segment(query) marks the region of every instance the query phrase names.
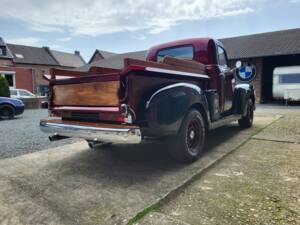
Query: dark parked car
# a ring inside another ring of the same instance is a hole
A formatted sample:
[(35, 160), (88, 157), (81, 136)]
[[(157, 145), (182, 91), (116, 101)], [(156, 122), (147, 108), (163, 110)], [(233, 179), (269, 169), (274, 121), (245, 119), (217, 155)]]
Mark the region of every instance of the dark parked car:
[(22, 101), (21, 100), (4, 97), (0, 97), (0, 118), (4, 118), (13, 119), (15, 115), (19, 115), (23, 113), (24, 111), (24, 105)]

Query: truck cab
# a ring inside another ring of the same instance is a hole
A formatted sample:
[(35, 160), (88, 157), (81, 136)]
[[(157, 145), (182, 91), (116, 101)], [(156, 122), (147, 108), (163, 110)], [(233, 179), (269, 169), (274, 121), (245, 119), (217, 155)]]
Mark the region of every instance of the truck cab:
[(226, 51), (222, 43), (217, 40), (209, 38), (193, 38), (195, 39), (190, 39), (173, 42), (153, 47), (149, 51), (147, 56), (147, 60), (156, 62), (160, 62), (165, 56), (171, 56), (173, 57), (191, 61), (196, 61), (205, 65), (208, 73), (210, 77), (209, 89), (215, 90), (218, 95), (219, 99), (218, 103), (219, 107), (218, 111), (221, 113), (226, 113), (232, 108), (234, 73), (234, 71), (229, 68), (228, 64), (228, 60)]
[(222, 126), (233, 121), (238, 121), (241, 127), (247, 128), (252, 126), (255, 107), (255, 98), (253, 85), (246, 83), (238, 84), (235, 80), (236, 68), (229, 68), (226, 51), (222, 43), (211, 38), (197, 38), (172, 42), (152, 47), (148, 52), (146, 60), (124, 58), (124, 67), (119, 70), (109, 68), (93, 67), (84, 72), (52, 69), (50, 75), (45, 77), (49, 82), (49, 107), (50, 115), (60, 117), (60, 120), (44, 120), (40, 122), (41, 130), (52, 134), (49, 139), (56, 140), (63, 138), (76, 137), (86, 139), (91, 147), (101, 144), (115, 143), (120, 144), (137, 144), (143, 141), (152, 140), (164, 140), (167, 144), (171, 156), (178, 161), (191, 162), (197, 159), (202, 153), (206, 135), (209, 130)]

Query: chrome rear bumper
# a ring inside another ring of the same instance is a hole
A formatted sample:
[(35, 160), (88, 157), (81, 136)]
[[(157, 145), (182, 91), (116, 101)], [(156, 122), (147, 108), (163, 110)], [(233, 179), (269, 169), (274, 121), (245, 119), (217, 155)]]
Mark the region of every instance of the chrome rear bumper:
[(92, 124), (84, 125), (77, 123), (73, 124), (69, 122), (67, 123), (51, 121), (52, 120), (40, 120), (40, 127), (41, 131), (48, 133), (67, 137), (71, 137), (82, 138), (91, 141), (108, 142), (120, 144), (139, 144), (142, 140), (141, 130), (137, 127), (130, 127), (122, 126), (124, 127), (117, 126), (105, 127), (101, 127), (101, 125), (93, 126)]

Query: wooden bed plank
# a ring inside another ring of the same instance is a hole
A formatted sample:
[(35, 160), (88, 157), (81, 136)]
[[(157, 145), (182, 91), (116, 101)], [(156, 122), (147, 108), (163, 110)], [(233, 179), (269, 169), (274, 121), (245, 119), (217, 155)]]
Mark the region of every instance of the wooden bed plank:
[(53, 97), (53, 104), (59, 106), (59, 105), (70, 106), (117, 106), (119, 105), (118, 92), (119, 85), (119, 81), (109, 81), (105, 82), (99, 82), (75, 84), (57, 85), (53, 87), (54, 96)]
[(197, 73), (200, 73), (205, 74), (206, 72), (205, 65), (201, 63), (195, 61), (187, 60), (180, 59), (168, 56), (165, 56), (162, 62), (169, 65), (174, 66), (182, 67), (183, 68), (192, 69), (199, 72)]
[(70, 70), (60, 69), (54, 68), (50, 69), (51, 79), (55, 79), (55, 76), (65, 76), (78, 77), (90, 75), (103, 75), (107, 74), (118, 73), (122, 71), (118, 69), (116, 69), (101, 67), (92, 66), (88, 71), (82, 71)]
[[(193, 73), (206, 74), (205, 70), (203, 69), (201, 65), (195, 66), (195, 63), (189, 63), (189, 61), (177, 59), (173, 60), (172, 61), (172, 65), (164, 63), (160, 63), (156, 62), (148, 61), (141, 60), (129, 58), (125, 58), (124, 60), (124, 64), (125, 68), (132, 65), (143, 66), (148, 67), (152, 67), (164, 69), (172, 70), (176, 71), (189, 72)], [(171, 63), (170, 60), (167, 62)], [(179, 60), (183, 62), (178, 62)]]

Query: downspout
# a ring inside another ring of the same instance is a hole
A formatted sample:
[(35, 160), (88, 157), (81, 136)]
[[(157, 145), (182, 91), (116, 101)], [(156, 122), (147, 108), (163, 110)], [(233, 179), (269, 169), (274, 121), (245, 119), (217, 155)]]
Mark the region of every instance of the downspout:
[(36, 83), (35, 70), (32, 68), (31, 67), (32, 73), (32, 89), (35, 95), (37, 92), (36, 87)]

